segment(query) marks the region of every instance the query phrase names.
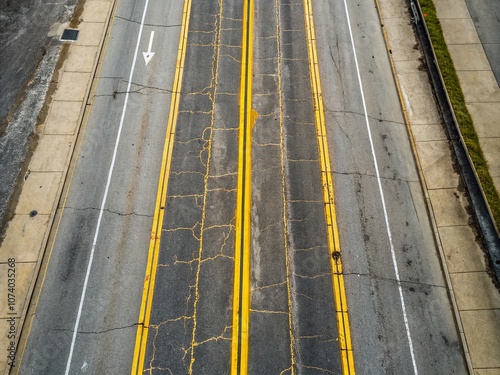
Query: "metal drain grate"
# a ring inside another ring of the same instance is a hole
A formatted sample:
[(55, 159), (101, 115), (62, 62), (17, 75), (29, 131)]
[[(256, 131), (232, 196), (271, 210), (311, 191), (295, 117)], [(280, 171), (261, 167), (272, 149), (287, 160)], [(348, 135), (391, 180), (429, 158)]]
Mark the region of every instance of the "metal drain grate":
[(61, 37), (61, 41), (76, 41), (78, 37), (79, 31), (80, 30), (72, 29), (64, 29), (63, 33)]

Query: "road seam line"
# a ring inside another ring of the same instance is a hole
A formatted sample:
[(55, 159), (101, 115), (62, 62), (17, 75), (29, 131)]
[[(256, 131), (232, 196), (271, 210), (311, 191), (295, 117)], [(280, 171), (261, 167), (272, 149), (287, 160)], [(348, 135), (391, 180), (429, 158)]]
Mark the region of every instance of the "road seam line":
[(324, 115), (324, 107), (322, 95), (315, 34), (312, 4), (311, 0), (303, 0), (307, 43), (311, 85), (313, 95), (314, 113), (317, 136), (318, 150), (321, 172), (321, 177), (327, 234), (330, 264), (332, 272), (332, 282), (338, 329), (340, 353), (343, 374), (355, 374), (354, 362), (346, 296), (342, 266), (340, 242), (336, 216), (333, 181), (327, 135), (326, 122)]
[(282, 74), (281, 66), (282, 62), (281, 53), (280, 0), (276, 0), (275, 5), (276, 9), (275, 13), (277, 48), (277, 71), (278, 93), (280, 141), (281, 185), (283, 206), (283, 227), (286, 277), (288, 312), (288, 324), (290, 344), (289, 343), (290, 353), (290, 375), (295, 375), (296, 363), (295, 343), (293, 319), (292, 313), (293, 309), (293, 303), (291, 281), (290, 249), (289, 244), (289, 232), (287, 216), (286, 182), (284, 136), (283, 105)]
[(346, 0), (343, 0), (345, 9), (347, 22), (356, 70), (363, 108), (366, 127), (370, 144), (371, 151), (375, 169), (378, 188), (382, 205), (386, 229), (388, 237), (395, 276), (397, 282), (399, 294), (406, 334), (410, 351), (413, 369), (415, 375), (418, 375), (418, 371), (409, 324), (406, 308), (399, 272), (399, 268), (397, 262), (387, 210), (386, 203), (379, 170), (377, 157), (375, 151), (371, 130), (364, 93), (357, 56), (347, 4)]
[(231, 358), (231, 375), (248, 374), (250, 295), (250, 280), (251, 206), (251, 183), (252, 115), (252, 73), (253, 39), (253, 22), (254, 0), (245, 0), (243, 8), (241, 73), (240, 80), (239, 107), (238, 164), (238, 174), (235, 229), (235, 246), (233, 298), (233, 307)]
[(143, 370), (145, 359), (154, 291), (160, 246), (162, 225), (163, 221), (173, 149), (181, 91), (188, 33), (192, 0), (185, 0), (183, 10), (176, 67), (175, 72), (172, 92), (169, 116), (167, 126), (165, 144), (163, 152), (159, 179), (157, 196), (151, 233), (147, 264), (145, 272), (144, 285), (143, 293), (138, 321), (138, 325), (132, 365), (131, 374), (141, 374)]

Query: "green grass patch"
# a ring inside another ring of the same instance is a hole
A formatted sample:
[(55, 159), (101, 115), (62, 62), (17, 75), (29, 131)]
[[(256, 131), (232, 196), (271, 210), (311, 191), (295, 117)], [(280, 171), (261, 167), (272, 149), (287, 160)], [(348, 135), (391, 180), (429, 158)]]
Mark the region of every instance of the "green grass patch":
[(479, 143), (479, 139), (475, 130), (471, 116), (466, 106), (464, 97), (454, 65), (447, 47), (433, 1), (431, 0), (419, 0), (439, 66), (461, 133), (481, 183), (483, 190), (485, 194), (497, 228), (500, 228), (500, 200), (499, 195), (494, 185), (493, 180), (489, 172), (487, 163)]

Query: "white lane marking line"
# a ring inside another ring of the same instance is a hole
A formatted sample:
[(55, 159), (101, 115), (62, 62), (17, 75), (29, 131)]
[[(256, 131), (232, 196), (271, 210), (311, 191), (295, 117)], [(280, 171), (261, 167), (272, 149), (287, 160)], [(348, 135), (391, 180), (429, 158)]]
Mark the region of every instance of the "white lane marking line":
[(76, 320), (75, 322), (70, 350), (65, 371), (65, 375), (69, 375), (71, 363), (82, 311), (89, 278), (96, 246), (102, 218), (111, 180), (112, 175), (116, 159), (117, 152), (125, 117), (126, 107), (127, 107), (132, 80), (142, 35), (145, 18), (148, 6), (149, 0), (146, 0), (141, 21), (131, 68), (123, 107), (117, 135), (114, 148), (113, 155), (109, 171), (106, 185), (100, 209), (94, 237), (82, 292)]
[(375, 168), (377, 181), (384, 215), (387, 233), (389, 241), (393, 265), (394, 270), (399, 292), (406, 332), (410, 350), (414, 374), (418, 375), (418, 371), (416, 363), (413, 345), (409, 325), (405, 303), (400, 278), (395, 251), (393, 243), (384, 194), (381, 182), (377, 159), (375, 151), (366, 105), (363, 88), (356, 51), (350, 20), (349, 13), (346, 0), (344, 0), (344, 3), (349, 31), (353, 52), (362, 101), (365, 118), (366, 126), (369, 138), (371, 150)]
[(152, 52), (152, 48), (154, 36), (155, 31), (151, 31), (148, 47), (148, 51), (147, 52), (143, 52), (143, 56), (145, 61), (146, 67), (150, 61), (155, 54), (155, 52)]

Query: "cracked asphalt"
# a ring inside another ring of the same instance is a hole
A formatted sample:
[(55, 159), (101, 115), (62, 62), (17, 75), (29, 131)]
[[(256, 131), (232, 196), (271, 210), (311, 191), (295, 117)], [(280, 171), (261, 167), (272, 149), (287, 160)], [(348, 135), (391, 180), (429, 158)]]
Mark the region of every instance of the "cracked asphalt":
[[(360, 374), (414, 374), (413, 359), (421, 374), (466, 374), (466, 367), (411, 150), (375, 8), (371, 2), (348, 4), (367, 106), (364, 110), (343, 3), (326, 0), (313, 2), (319, 63), (335, 189), (335, 196), (355, 366)], [(341, 360), (326, 227), (303, 6), (302, 0), (255, 1), (252, 106), (258, 115), (252, 129), (251, 281), (249, 367), (250, 374), (341, 374)], [(234, 243), (238, 169), (239, 92), (242, 44), (242, 3), (234, 0), (192, 1), (183, 79), (165, 209), (144, 368), (147, 374), (229, 374), (230, 368), (233, 303)], [(146, 66), (140, 55), (129, 93), (129, 102), (87, 288), (69, 373), (123, 374), (131, 371), (153, 217), (179, 38), (182, 3), (153, 1), (146, 17), (141, 50), (145, 50), (150, 31), (155, 30), (154, 59)], [(143, 4), (140, 0), (121, 0), (66, 199), (59, 206), (62, 218), (42, 271), (44, 279), (19, 373), (59, 374), (65, 371), (85, 275), (126, 92)], [(397, 281), (390, 248), (392, 242), (402, 282)], [(378, 157), (379, 179), (369, 143)], [(378, 188), (384, 189), (386, 206), (382, 204)], [(371, 126), (371, 133), (367, 133), (366, 118)], [(386, 225), (391, 228), (391, 243)]]
[[(254, 94), (253, 106), (258, 115), (253, 132), (252, 277), (249, 372), (254, 373), (290, 373), (292, 367), (339, 371), (339, 355), (321, 189), (305, 40), (302, 9), (299, 2), (278, 7), (274, 2), (258, 2), (255, 9)], [(184, 83), (172, 161), (172, 167), (156, 282), (145, 372), (168, 368), (173, 373), (229, 374), (232, 308), (238, 127), (238, 102), (241, 50), (241, 6), (237, 2), (223, 1), (220, 6), (213, 2), (194, 2), (187, 50)], [(293, 75), (295, 83), (283, 82)]]
[[(229, 373), (229, 361), (231, 329), (232, 284), (234, 261), (234, 229), (237, 173), (238, 101), (241, 49), (241, 7), (235, 2), (226, 2), (222, 8), (215, 2), (193, 2), (186, 56), (185, 72), (174, 147), (159, 259), (145, 370), (168, 368), (174, 373), (185, 373), (189, 370), (198, 373)], [(173, 294), (164, 292), (175, 289)]]

